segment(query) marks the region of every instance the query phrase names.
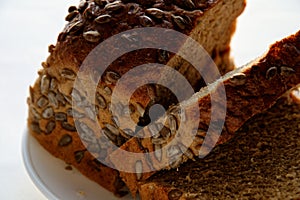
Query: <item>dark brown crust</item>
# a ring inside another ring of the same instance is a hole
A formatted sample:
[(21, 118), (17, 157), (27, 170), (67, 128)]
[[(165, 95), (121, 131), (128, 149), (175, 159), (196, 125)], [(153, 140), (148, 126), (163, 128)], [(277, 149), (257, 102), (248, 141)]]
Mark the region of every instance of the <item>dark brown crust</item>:
[[(55, 113), (66, 113), (71, 106), (70, 99), (72, 90), (74, 86), (74, 78), (61, 75), (64, 70), (69, 70), (76, 75), (82, 63), (90, 52), (100, 43), (111, 36), (126, 30), (147, 26), (147, 19), (153, 22), (152, 27), (162, 27), (176, 30), (186, 34), (201, 42), (203, 46), (216, 61), (221, 73), (231, 70), (233, 66), (229, 57), (229, 45), (231, 36), (235, 28), (235, 19), (242, 11), (245, 5), (243, 0), (234, 1), (233, 13), (222, 12), (219, 8), (218, 19), (222, 19), (223, 14), (228, 14), (228, 20), (218, 21), (211, 22), (205, 14), (211, 11), (210, 15), (214, 14), (211, 10), (218, 6), (226, 10), (222, 0), (200, 1), (190, 7), (190, 1), (170, 1), (154, 0), (150, 1), (134, 0), (130, 1), (126, 0), (118, 2), (114, 0), (90, 0), (86, 2), (82, 1), (78, 7), (71, 7), (66, 18), (68, 23), (58, 37), (56, 45), (49, 45), (50, 57), (42, 64), (43, 68), (39, 73), (39, 77), (30, 91), (31, 95), (28, 101), (29, 107), (28, 125), (30, 133), (51, 153), (55, 156), (78, 168), (83, 174), (119, 196), (123, 194), (123, 184), (117, 171), (108, 168), (97, 162), (93, 156), (87, 152), (76, 131), (69, 132), (61, 124), (66, 123), (74, 128), (74, 117), (68, 116), (64, 121), (56, 120), (54, 115), (47, 119), (42, 119), (41, 114), (46, 110), (37, 106), (38, 100), (43, 96), (48, 98), (48, 92), (54, 92), (55, 96), (60, 94), (64, 103), (60, 102), (58, 106), (53, 108)], [(159, 58), (161, 51), (148, 49), (124, 55), (110, 65), (109, 70), (116, 72), (121, 76), (134, 67), (147, 62), (167, 64), (171, 59), (172, 55), (162, 60)], [(171, 95), (161, 92), (159, 87), (145, 86), (136, 91), (130, 102), (135, 106), (139, 105), (144, 109), (155, 101), (168, 106), (173, 103), (177, 103)], [(200, 75), (188, 64), (184, 64), (175, 60), (172, 65), (190, 81), (192, 87), (196, 90), (203, 86)], [(52, 91), (42, 92), (40, 86), (42, 77), (58, 82), (57, 88)], [(108, 108), (104, 107), (96, 114), (99, 121), (101, 116), (101, 126), (105, 123), (114, 124)], [(97, 92), (104, 96), (108, 104), (110, 100), (110, 95), (105, 94), (105, 86), (112, 90), (116, 84), (106, 84), (103, 79), (98, 86)], [(163, 11), (162, 18), (149, 13), (149, 8), (155, 8)], [(79, 151), (85, 151), (83, 159), (77, 164), (74, 154)], [(105, 14), (111, 16), (110, 23), (103, 23), (99, 17)], [(84, 34), (92, 30), (95, 37), (88, 37)], [(87, 123), (92, 129), (92, 124), (87, 116), (83, 116)], [(207, 27), (198, 22), (207, 19)], [(134, 113), (133, 117), (136, 123), (140, 116)], [(101, 156), (110, 151), (101, 149)], [(125, 140), (121, 138), (117, 145), (121, 145)], [(68, 135), (62, 143), (61, 140), (66, 134)], [(47, 134), (47, 126), (52, 130)], [(59, 143), (67, 145), (58, 147)], [(71, 136), (73, 142), (69, 142)], [(216, 24), (223, 24), (217, 27)], [(214, 31), (216, 27), (219, 31)]]
[[(269, 52), (258, 61), (236, 70), (226, 75), (221, 80), (225, 86), (226, 94), (227, 111), (224, 128), (217, 144), (222, 144), (233, 138), (235, 133), (248, 119), (272, 106), (280, 96), (293, 87), (300, 83), (300, 30), (299, 32), (271, 46)], [(193, 101), (198, 102), (201, 115), (199, 128), (206, 131), (210, 121), (211, 103), (209, 94), (201, 96), (201, 91), (205, 93), (209, 88), (199, 91), (200, 98), (196, 98), (188, 101)], [(146, 151), (154, 151), (151, 138), (147, 138), (140, 140), (133, 138), (125, 143), (121, 148), (131, 152), (137, 152), (141, 153)], [(132, 174), (121, 172), (121, 176), (131, 191), (135, 193), (137, 189), (137, 178), (136, 174)], [(154, 169), (158, 169), (165, 168), (164, 162), (160, 162), (151, 157)], [(196, 142), (190, 146), (191, 151), (198, 157), (199, 147), (203, 144)], [(141, 180), (145, 180), (156, 172), (143, 173)], [(116, 159), (119, 155), (114, 153), (112, 163), (119, 165), (120, 160)], [(143, 169), (149, 170), (146, 158), (143, 161)], [(221, 86), (219, 84), (211, 89), (211, 93), (215, 91)], [(189, 159), (183, 154), (181, 163)], [(216, 98), (212, 101), (220, 102), (225, 100)], [(143, 132), (151, 135), (146, 127)], [(193, 120), (198, 120), (190, 118), (187, 123)], [(174, 137), (171, 136), (168, 141), (171, 141)], [(190, 112), (188, 106), (186, 112)], [(243, 78), (236, 78), (241, 76)]]
[(259, 114), (243, 125), (240, 130), (236, 132), (237, 136), (231, 141), (223, 145), (216, 147), (212, 153), (207, 157), (203, 159), (197, 159), (196, 162), (189, 161), (182, 166), (178, 170), (164, 171), (160, 172), (141, 184), (139, 188), (140, 196), (142, 200), (155, 199), (168, 200), (172, 191), (181, 195), (176, 199), (246, 199), (253, 198), (258, 199), (262, 198), (267, 199), (273, 198), (280, 199), (300, 199), (300, 175), (299, 160), (300, 152), (298, 139), (300, 135), (300, 106), (299, 102), (289, 100), (284, 96), (271, 108), (265, 112)]

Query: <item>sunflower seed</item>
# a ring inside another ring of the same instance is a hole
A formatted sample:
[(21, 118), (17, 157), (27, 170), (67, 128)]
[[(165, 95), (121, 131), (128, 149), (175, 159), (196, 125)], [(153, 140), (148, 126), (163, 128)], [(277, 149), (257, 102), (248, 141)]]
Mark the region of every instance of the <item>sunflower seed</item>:
[(237, 73), (235, 74), (231, 77), (230, 77), (229, 81), (232, 86), (240, 86), (245, 84), (246, 82), (246, 75), (243, 73)]
[(129, 8), (128, 14), (130, 15), (134, 15), (140, 11), (141, 9), (139, 5), (137, 4), (132, 4)]
[(159, 145), (167, 143), (167, 139), (166, 141), (164, 138), (158, 137), (160, 138), (152, 138), (151, 140), (152, 144), (157, 145)]
[(67, 115), (77, 119), (83, 118), (86, 116), (84, 114), (77, 111), (74, 109), (70, 108), (68, 109), (67, 110)]
[(66, 121), (67, 119), (67, 114), (62, 112), (57, 112), (59, 113), (55, 113), (55, 120), (58, 121)]
[(64, 120), (61, 124), (62, 128), (68, 131), (75, 132), (76, 131), (76, 127), (72, 125), (65, 121)]
[(53, 92), (49, 92), (48, 95), (48, 97), (50, 105), (55, 106), (53, 107), (58, 108), (59, 104), (57, 99), (56, 98), (56, 94)]
[(161, 130), (160, 133), (160, 134), (166, 141), (170, 138), (171, 134), (170, 129), (164, 126)]
[(153, 163), (149, 153), (149, 150), (146, 148), (144, 151), (144, 155), (146, 156), (144, 156), (148, 166), (149, 166), (150, 170), (154, 170), (153, 171), (155, 170), (153, 166)]
[(45, 95), (46, 93), (47, 95), (50, 85), (50, 79), (47, 75), (43, 75), (41, 79), (40, 87), (41, 91), (41, 93)]
[(206, 136), (206, 132), (208, 132), (202, 129), (198, 129), (197, 132), (197, 136), (200, 137), (204, 138)]
[[(78, 90), (74, 89), (73, 88), (71, 95), (74, 101), (75, 100), (77, 102), (81, 102), (83, 98), (81, 96)], [(71, 103), (72, 105), (72, 100)]]
[(142, 129), (138, 131), (135, 135), (137, 138), (145, 138), (145, 133), (143, 129)]
[(177, 146), (179, 145), (173, 145), (169, 147), (167, 151), (167, 157), (171, 158), (181, 153), (181, 151), (179, 147)]
[(163, 18), (164, 14), (165, 13), (161, 10), (156, 8), (148, 8), (150, 9), (146, 9), (146, 14), (150, 15), (158, 19), (159, 19)]
[(137, 104), (136, 109), (140, 116), (143, 116), (145, 112), (145, 109), (142, 107), (143, 106), (138, 103)]
[(110, 133), (112, 133), (117, 136), (118, 136), (120, 132), (119, 133), (119, 129), (118, 129), (114, 126), (110, 124), (106, 123), (108, 124), (105, 124), (106, 128), (110, 131), (112, 132)]
[(75, 80), (76, 76), (75, 72), (70, 69), (64, 68), (63, 70), (62, 68), (61, 75), (62, 77), (70, 80)]
[(170, 130), (172, 135), (176, 133), (177, 127), (177, 122), (176, 118), (172, 115), (168, 115), (168, 121)]
[(42, 116), (44, 119), (48, 119), (54, 116), (54, 112), (52, 107), (48, 107), (42, 112)]
[(84, 157), (84, 154), (86, 150), (82, 150), (84, 151), (78, 151), (74, 152), (74, 156), (77, 163), (80, 163)]
[(129, 106), (124, 106), (123, 109), (123, 114), (126, 115), (130, 115), (134, 113), (135, 112), (135, 108), (133, 104), (130, 103)]
[(192, 9), (196, 8), (195, 7), (195, 5), (192, 0), (184, 0), (184, 4), (187, 8)]
[(56, 91), (58, 87), (57, 80), (54, 78), (52, 78), (50, 84), (50, 90), (55, 91)]
[(49, 103), (47, 98), (45, 96), (41, 96), (38, 100), (37, 102), (37, 106), (40, 108), (43, 108), (49, 104), (47, 103)]
[(120, 2), (122, 1), (114, 1), (116, 2), (109, 3), (105, 5), (104, 9), (109, 12), (121, 12), (123, 9), (124, 11), (125, 5)]
[(32, 114), (34, 118), (38, 120), (41, 119), (41, 115), (40, 114), (35, 108), (31, 107), (31, 109), (30, 109)]
[(67, 33), (74, 34), (80, 31), (83, 27), (84, 23), (82, 21), (78, 21), (76, 22), (71, 25), (70, 26), (66, 31)]
[(96, 23), (101, 24), (107, 23), (110, 22), (112, 17), (110, 16), (112, 15), (104, 14), (106, 15), (102, 15), (96, 18), (95, 21)]
[(155, 144), (154, 147), (154, 154), (156, 158), (160, 163), (162, 159), (162, 152), (161, 145), (157, 144)]
[(83, 109), (85, 110), (85, 115), (89, 117), (90, 119), (95, 121), (96, 120), (96, 116), (95, 109), (94, 110), (91, 106), (87, 106)]
[(62, 105), (66, 105), (66, 101), (63, 95), (59, 92), (56, 94), (56, 97), (57, 101), (61, 103)]
[(85, 1), (87, 0), (84, 0), (80, 1), (78, 8), (79, 11), (82, 12), (85, 10), (88, 5), (89, 4)]
[(172, 15), (172, 18), (175, 24), (181, 29), (185, 29), (186, 27), (186, 21), (180, 16), (176, 16)]
[(109, 110), (110, 110), (110, 113), (113, 113), (114, 110), (114, 114), (118, 115), (116, 116), (121, 116), (123, 113), (124, 108), (123, 108), (124, 106), (119, 102), (113, 104), (112, 105)]
[(102, 160), (106, 159), (107, 157), (107, 153), (108, 153), (106, 149), (102, 149), (104, 148), (101, 146), (102, 148), (98, 153), (97, 151), (98, 155), (98, 158)]
[(68, 134), (64, 134), (66, 135), (63, 135), (58, 144), (58, 145), (62, 147), (67, 146), (72, 142), (72, 137)]
[(101, 34), (97, 31), (88, 31), (84, 33), (83, 34), (84, 39), (88, 41), (89, 42), (95, 43), (99, 41), (101, 38)]
[(123, 145), (126, 141), (122, 136), (118, 136), (117, 138), (116, 145), (119, 147)]
[(296, 103), (300, 104), (300, 88), (297, 88), (293, 89), (290, 93), (290, 98)]
[(184, 146), (183, 144), (179, 143), (178, 144), (178, 145), (182, 153), (188, 157), (189, 159), (193, 159), (194, 157), (194, 155), (191, 150)]
[(294, 74), (295, 74), (295, 70), (292, 68), (283, 66), (283, 67), (280, 68), (280, 75), (285, 76), (290, 76)]
[[(130, 105), (128, 106), (124, 106), (122, 113), (123, 115), (127, 115), (127, 116), (133, 113), (130, 107)], [(134, 110), (134, 107), (133, 108)]]
[(266, 79), (269, 80), (270, 80), (277, 75), (277, 67), (272, 67), (268, 69), (266, 73)]
[(95, 0), (94, 2), (99, 6), (105, 6), (107, 3), (107, 1), (105, 0)]
[(42, 133), (41, 132), (41, 130), (39, 124), (40, 123), (34, 122), (32, 123), (31, 123), (30, 127), (32, 131), (38, 134)]
[(79, 13), (77, 10), (75, 10), (71, 12), (65, 17), (65, 20), (69, 22), (73, 20)]
[[(152, 135), (153, 138), (157, 138), (161, 136), (161, 135), (160, 131), (163, 130), (164, 126), (163, 124), (159, 122), (160, 123), (157, 123), (155, 124), (157, 132), (156, 135)], [(165, 137), (164, 139), (166, 139)]]
[(156, 123), (153, 123), (149, 125), (148, 126), (149, 132), (150, 130), (151, 137), (156, 138), (160, 137), (160, 129), (159, 131), (158, 127)]
[(183, 193), (179, 190), (178, 189), (175, 189), (171, 190), (168, 194), (168, 199), (171, 200), (179, 200)]
[(134, 132), (130, 129), (125, 129), (123, 130), (124, 134), (122, 134), (123, 136), (124, 137), (128, 139), (130, 139), (133, 135), (134, 137)]
[(98, 104), (101, 109), (105, 109), (107, 106), (105, 98), (100, 94), (97, 92), (96, 95), (96, 99)]
[(105, 78), (105, 82), (108, 84), (114, 84), (122, 77), (117, 73), (112, 71), (108, 71), (106, 74)]
[(95, 12), (96, 13), (98, 9), (97, 5), (96, 7), (94, 2), (90, 2), (87, 7), (83, 13), (83, 17), (88, 20), (93, 20), (95, 16)]
[(92, 153), (97, 153), (101, 152), (101, 146), (97, 143), (92, 143), (88, 145), (87, 150)]
[(113, 116), (112, 118), (112, 122), (118, 127), (120, 127), (120, 124), (118, 119), (117, 116)]
[(153, 26), (153, 22), (151, 18), (147, 16), (140, 16), (139, 19), (140, 24), (144, 27), (148, 27)]
[[(101, 135), (98, 141), (98, 142), (104, 150), (105, 149), (106, 149), (110, 147), (109, 139), (106, 138), (108, 137), (102, 136)], [(103, 129), (102, 128), (102, 133), (104, 133)]]
[(94, 144), (97, 143), (96, 135), (95, 134), (93, 130), (86, 124), (82, 122), (77, 121), (75, 122), (78, 129), (77, 131), (81, 139), (90, 144)]
[(184, 109), (183, 109), (179, 106), (175, 106), (171, 108), (170, 109), (169, 113), (173, 115), (175, 118), (180, 119), (179, 121), (181, 122), (185, 122), (187, 120), (186, 118), (186, 114)]
[(111, 95), (112, 94), (112, 90), (108, 87), (106, 87), (108, 86), (104, 87), (104, 90), (107, 95)]
[(104, 134), (106, 135), (109, 140), (115, 143), (116, 143), (117, 140), (117, 136), (111, 132), (108, 128), (104, 128), (102, 129)]
[(142, 176), (143, 170), (143, 165), (142, 161), (138, 160), (137, 162), (136, 160), (135, 166), (135, 170), (137, 178), (137, 180), (140, 180)]
[(170, 167), (173, 169), (178, 168), (182, 162), (182, 157), (178, 156), (173, 157), (175, 158), (171, 158), (171, 160), (169, 162)]
[(46, 129), (45, 134), (47, 135), (51, 134), (54, 129), (55, 129), (56, 125), (55, 121), (49, 121), (46, 126)]
[(68, 96), (64, 95), (63, 96), (64, 98), (69, 105), (72, 105), (72, 98)]
[(69, 14), (70, 13), (76, 10), (77, 10), (76, 6), (70, 6), (68, 9)]

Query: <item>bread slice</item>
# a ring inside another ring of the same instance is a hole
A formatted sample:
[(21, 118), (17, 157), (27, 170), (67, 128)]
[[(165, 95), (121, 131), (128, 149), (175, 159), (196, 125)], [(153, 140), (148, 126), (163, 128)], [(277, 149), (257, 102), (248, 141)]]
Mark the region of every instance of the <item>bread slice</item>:
[[(123, 183), (120, 179), (118, 171), (107, 167), (98, 161), (98, 157), (105, 157), (111, 150), (99, 144), (98, 140), (91, 144), (84, 143), (79, 136), (74, 122), (75, 118), (81, 120), (77, 124), (82, 127), (90, 133), (97, 135), (99, 131), (93, 125), (99, 123), (106, 135), (116, 146), (120, 146), (131, 137), (128, 133), (133, 133), (137, 123), (143, 124), (148, 107), (155, 103), (162, 103), (166, 108), (176, 102), (176, 98), (158, 86), (148, 85), (140, 88), (131, 96), (129, 109), (120, 107), (122, 112), (130, 112), (135, 125), (121, 131), (118, 127), (118, 119), (114, 118), (110, 111), (111, 97), (117, 81), (127, 72), (136, 66), (146, 63), (162, 63), (177, 69), (189, 82), (195, 91), (204, 85), (201, 77), (191, 65), (180, 58), (160, 49), (143, 49), (122, 55), (109, 66), (98, 85), (95, 100), (74, 89), (74, 83), (80, 67), (90, 52), (99, 44), (114, 35), (130, 29), (145, 27), (154, 27), (172, 29), (188, 35), (200, 43), (217, 64), (222, 74), (233, 68), (229, 54), (229, 45), (231, 36), (235, 29), (236, 18), (243, 10), (245, 6), (245, 0), (184, 1), (154, 0), (124, 0), (120, 1), (114, 0), (82, 0), (78, 7), (73, 6), (69, 7), (69, 14), (65, 17), (68, 22), (63, 31), (58, 37), (57, 44), (48, 46), (50, 55), (42, 64), (43, 68), (39, 72), (38, 77), (30, 91), (28, 102), (29, 109), (28, 122), (29, 131), (50, 153), (74, 166), (85, 175), (116, 194), (123, 195)], [(72, 100), (82, 102), (85, 107), (81, 110), (77, 110), (72, 107)], [(134, 35), (121, 35), (129, 40), (134, 39)], [(97, 73), (103, 69), (96, 66), (93, 73)], [(179, 49), (183, 44), (181, 40), (176, 43)], [(115, 50), (115, 46), (107, 46), (111, 51)], [(87, 82), (94, 82), (92, 76)], [(83, 138), (90, 139), (86, 133)], [(99, 64), (95, 60), (91, 65)]]
[(298, 97), (290, 93), (294, 100), (292, 101), (285, 97), (278, 100), (277, 103), (268, 110), (251, 119), (240, 128), (236, 133), (236, 137), (231, 141), (225, 144), (216, 147), (210, 155), (203, 159), (198, 159), (194, 162), (190, 161), (181, 166), (177, 170), (161, 171), (142, 183), (139, 187), (140, 196), (142, 200), (158, 199), (162, 200), (205, 199), (300, 199), (300, 145), (299, 141), (300, 133), (300, 98), (299, 91), (295, 90), (293, 93), (298, 93)]
[[(154, 123), (156, 127), (160, 126), (165, 127), (158, 134), (153, 135), (152, 126), (148, 126), (139, 133), (148, 137), (142, 138), (132, 138), (120, 148), (127, 151), (118, 150), (109, 156), (110, 161), (117, 166), (124, 166), (121, 170), (120, 175), (134, 196), (137, 189), (138, 181), (145, 180), (158, 171), (162, 169), (169, 169), (178, 167), (187, 160), (205, 156), (216, 145), (227, 142), (235, 136), (235, 132), (249, 119), (255, 115), (271, 107), (276, 101), (281, 96), (290, 89), (300, 83), (300, 30), (299, 32), (284, 39), (272, 45), (267, 53), (256, 61), (230, 72), (214, 83), (202, 89), (191, 98), (168, 110), (166, 115), (160, 118)], [(127, 152), (133, 152), (140, 153), (141, 157), (133, 156), (127, 156)], [(222, 126), (222, 117), (226, 114), (223, 130), (217, 129)], [(195, 110), (194, 105), (199, 106), (200, 120)], [(226, 95), (221, 94), (223, 85), (226, 91)], [(185, 128), (177, 130), (183, 124)], [(224, 105), (227, 105), (227, 111), (224, 110)], [(121, 163), (126, 159), (126, 165)], [(218, 131), (222, 131), (220, 138)], [(212, 104), (218, 108), (213, 109)], [(200, 121), (196, 125), (193, 123)], [(196, 130), (189, 132), (186, 130)], [(149, 155), (148, 152), (154, 152)], [(181, 111), (178, 115), (178, 110)]]

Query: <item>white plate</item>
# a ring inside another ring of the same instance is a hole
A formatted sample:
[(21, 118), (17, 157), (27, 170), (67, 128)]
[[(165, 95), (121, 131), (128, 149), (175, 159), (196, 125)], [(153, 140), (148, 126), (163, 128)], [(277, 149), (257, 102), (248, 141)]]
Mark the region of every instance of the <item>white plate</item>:
[[(79, 171), (74, 168), (70, 171), (65, 169), (66, 163), (61, 160), (56, 158), (46, 151), (28, 132), (28, 130), (26, 130), (23, 136), (22, 146), (22, 150), (23, 160), (28, 173), (34, 183), (37, 187), (48, 199), (53, 200), (97, 200), (120, 200), (120, 198), (116, 197), (111, 193), (100, 186), (96, 183), (83, 176)], [(128, 195), (125, 197), (121, 198), (121, 200), (126, 200), (133, 199)]]

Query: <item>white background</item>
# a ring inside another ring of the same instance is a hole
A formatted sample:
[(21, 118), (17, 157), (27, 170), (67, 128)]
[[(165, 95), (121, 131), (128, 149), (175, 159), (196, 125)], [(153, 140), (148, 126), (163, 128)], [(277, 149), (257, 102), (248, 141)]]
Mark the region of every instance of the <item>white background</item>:
[[(47, 49), (49, 44), (55, 43), (57, 36), (62, 29), (65, 23), (64, 18), (67, 13), (67, 8), (71, 5), (77, 5), (78, 0), (0, 0), (0, 95), (0, 187), (0, 199), (9, 200), (19, 200), (24, 199), (28, 200), (41, 199), (45, 199), (41, 193), (37, 190), (29, 178), (23, 166), (21, 154), (21, 140), (26, 124), (27, 108), (26, 103), (26, 99), (28, 95), (28, 88), (34, 81), (41, 62), (48, 56)], [(249, 0), (248, 5), (245, 11), (239, 19), (236, 33), (232, 42), (232, 49), (236, 64), (241, 65), (246, 63), (257, 57), (266, 51), (269, 45), (278, 40), (295, 32), (300, 29), (300, 0)]]

